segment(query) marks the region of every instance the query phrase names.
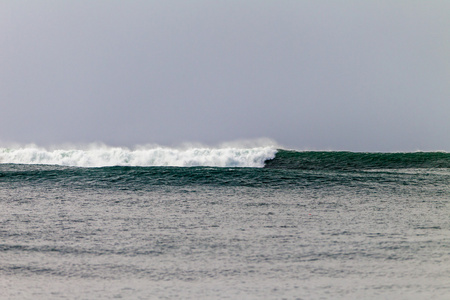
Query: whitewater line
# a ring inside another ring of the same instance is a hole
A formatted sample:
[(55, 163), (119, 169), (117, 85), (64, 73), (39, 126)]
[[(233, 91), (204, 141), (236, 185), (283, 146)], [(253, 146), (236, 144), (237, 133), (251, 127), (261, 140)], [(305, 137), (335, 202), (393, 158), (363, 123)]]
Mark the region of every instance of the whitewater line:
[(273, 159), (277, 151), (274, 147), (237, 148), (199, 148), (177, 149), (157, 147), (158, 148), (130, 150), (126, 148), (110, 147), (103, 147), (85, 150), (75, 149), (65, 149), (49, 150), (32, 146), (23, 148), (12, 149), (8, 148), (0, 148), (0, 163), (5, 164), (39, 164), (84, 167), (123, 166), (165, 166), (188, 167), (199, 166), (222, 167), (264, 167), (264, 162), (269, 159)]

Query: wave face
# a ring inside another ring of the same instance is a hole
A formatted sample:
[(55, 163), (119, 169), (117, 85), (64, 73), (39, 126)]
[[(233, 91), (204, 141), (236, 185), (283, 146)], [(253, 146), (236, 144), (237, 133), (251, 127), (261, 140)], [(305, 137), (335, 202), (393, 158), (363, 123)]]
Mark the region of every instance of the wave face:
[(77, 167), (100, 167), (123, 166), (156, 167), (241, 167), (296, 170), (351, 170), (425, 168), (450, 168), (450, 153), (440, 152), (377, 153), (348, 152), (344, 151), (299, 151), (278, 149), (269, 146), (253, 147), (223, 147), (219, 148), (195, 147), (179, 149), (159, 147), (131, 150), (127, 148), (100, 146), (92, 146), (88, 149), (64, 149), (50, 150), (33, 146), (18, 148), (0, 148), (0, 163), (4, 164), (47, 165), (55, 165)]
[(240, 148), (201, 148), (175, 149), (158, 147), (149, 149), (145, 149), (131, 150), (126, 148), (110, 147), (99, 147), (86, 150), (73, 149), (71, 150), (49, 150), (32, 146), (23, 148), (12, 149), (6, 148), (0, 148), (0, 163), (7, 164), (26, 164), (55, 165), (81, 167), (133, 166), (140, 166), (144, 167), (157, 166), (192, 167), (199, 166), (222, 167), (263, 167), (266, 160), (274, 158), (277, 150), (272, 147)]
[(266, 161), (265, 168), (280, 169), (320, 170), (356, 170), (379, 169), (434, 168), (450, 168), (450, 153), (440, 152), (419, 152), (397, 153), (367, 153), (339, 151), (335, 152), (331, 151), (308, 151), (302, 152), (283, 150), (279, 150), (274, 158)]

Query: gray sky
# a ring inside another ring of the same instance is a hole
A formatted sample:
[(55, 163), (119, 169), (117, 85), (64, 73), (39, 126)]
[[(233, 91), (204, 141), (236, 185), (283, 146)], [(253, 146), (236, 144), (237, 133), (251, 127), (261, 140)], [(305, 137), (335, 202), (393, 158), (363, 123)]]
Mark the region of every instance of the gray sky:
[(40, 145), (100, 142), (118, 146), (153, 143), (175, 145), (185, 142), (218, 143), (232, 140), (268, 137), (287, 147), (298, 149), (372, 151), (450, 150), (450, 0), (408, 1), (377, 0), (369, 1), (249, 1), (114, 1), (24, 1), (2, 0), (0, 4), (0, 142), (36, 143)]

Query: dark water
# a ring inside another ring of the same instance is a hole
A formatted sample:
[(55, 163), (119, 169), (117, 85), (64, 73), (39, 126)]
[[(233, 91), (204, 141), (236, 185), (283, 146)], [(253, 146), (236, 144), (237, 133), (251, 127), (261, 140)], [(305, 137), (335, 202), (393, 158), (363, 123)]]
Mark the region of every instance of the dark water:
[(265, 168), (171, 167), (119, 167), (85, 168), (39, 165), (0, 164), (0, 299), (109, 299), (113, 298), (140, 299), (283, 299), (450, 299), (450, 156), (446, 153), (369, 154), (344, 152), (305, 152), (279, 151), (274, 159), (267, 161)]

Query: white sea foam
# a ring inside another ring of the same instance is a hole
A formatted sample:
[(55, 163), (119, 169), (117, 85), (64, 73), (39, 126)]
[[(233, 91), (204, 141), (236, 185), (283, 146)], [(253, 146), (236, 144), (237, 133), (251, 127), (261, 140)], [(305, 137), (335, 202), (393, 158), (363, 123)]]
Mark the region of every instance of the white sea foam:
[(0, 163), (25, 164), (39, 164), (84, 167), (121, 166), (172, 166), (183, 167), (200, 166), (223, 167), (263, 167), (265, 161), (274, 157), (277, 151), (275, 147), (271, 146), (263, 146), (250, 148), (224, 147), (215, 148), (205, 147), (183, 147), (179, 149), (156, 146), (139, 147), (132, 150), (128, 148), (118, 147), (110, 147), (102, 145), (91, 145), (83, 149), (53, 149), (38, 147), (34, 145), (24, 147), (0, 148)]

